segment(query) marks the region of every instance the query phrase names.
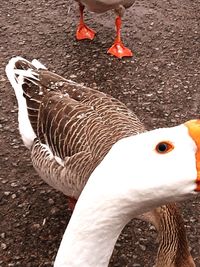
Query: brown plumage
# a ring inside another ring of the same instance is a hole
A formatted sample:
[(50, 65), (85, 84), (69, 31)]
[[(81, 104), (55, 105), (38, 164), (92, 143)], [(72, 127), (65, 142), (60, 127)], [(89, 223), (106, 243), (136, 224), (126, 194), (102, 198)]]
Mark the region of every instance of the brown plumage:
[[(77, 199), (90, 175), (106, 154), (114, 143), (123, 137), (139, 133), (144, 131), (144, 127), (137, 117), (126, 106), (116, 99), (101, 92), (85, 87), (64, 79), (46, 70), (34, 71), (35, 80), (28, 77), (24, 77), (23, 89), (26, 100), (29, 117), (32, 126), (37, 136), (32, 147), (31, 154), (33, 165), (45, 181), (68, 196), (73, 197)], [(25, 63), (18, 61), (17, 69), (24, 68)], [(52, 154), (60, 159), (59, 163), (54, 157), (50, 157), (48, 153)], [(44, 146), (45, 143), (50, 149), (51, 153)]]
[(158, 238), (159, 246), (156, 261), (155, 267), (194, 267), (196, 266), (190, 253), (184, 222), (179, 209), (175, 203), (170, 203), (170, 204), (159, 207), (150, 212), (148, 212), (139, 217), (139, 218), (147, 221), (153, 224), (158, 232)]
[[(29, 119), (35, 135), (32, 141), (31, 148), (31, 156), (33, 164), (35, 168), (43, 179), (50, 185), (59, 190), (69, 197), (78, 198), (91, 173), (101, 161), (116, 141), (122, 138), (139, 133), (144, 132), (145, 128), (135, 114), (122, 103), (114, 98), (108, 95), (65, 79), (45, 69), (38, 70), (35, 66), (20, 57), (15, 63), (14, 68), (16, 70), (15, 77), (15, 81), (21, 83), (27, 107)], [(183, 221), (181, 216), (175, 204), (170, 204), (156, 209), (143, 215), (143, 219), (147, 220), (155, 225), (159, 233), (160, 244), (157, 258), (156, 267), (194, 267), (195, 265), (190, 254)], [(23, 75), (23, 79), (19, 78)]]

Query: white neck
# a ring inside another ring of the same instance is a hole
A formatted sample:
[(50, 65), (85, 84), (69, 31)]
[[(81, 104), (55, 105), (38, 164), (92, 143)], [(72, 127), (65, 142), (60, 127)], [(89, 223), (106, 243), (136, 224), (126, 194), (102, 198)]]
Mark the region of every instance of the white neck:
[[(140, 148), (139, 140), (131, 137), (120, 141), (112, 148), (98, 167), (94, 171), (81, 194), (62, 240), (56, 259), (54, 267), (92, 267), (96, 266), (100, 267), (104, 267), (108, 266), (111, 255), (118, 237), (124, 227), (130, 219), (151, 209), (158, 206), (174, 200), (181, 199), (194, 190), (195, 186), (194, 182), (196, 175), (195, 158), (195, 153), (189, 150), (184, 153), (186, 157), (171, 164), (171, 168), (166, 168), (167, 160), (162, 157), (151, 160), (145, 153), (139, 153), (138, 144)], [(139, 165), (137, 162), (143, 162), (144, 166)]]
[[(127, 223), (134, 217), (139, 214), (158, 206), (158, 201), (152, 201), (152, 192), (146, 192), (146, 200), (141, 202), (141, 195), (137, 194), (133, 199), (122, 195), (117, 198), (113, 195), (110, 199), (106, 197), (107, 192), (102, 192), (100, 187), (97, 194), (95, 194), (96, 188), (96, 184), (93, 188), (94, 182), (93, 184), (90, 179), (90, 184), (87, 184), (77, 203), (71, 219), (65, 232), (57, 255), (54, 267), (102, 267), (107, 267), (116, 242), (121, 232)], [(163, 199), (163, 204), (167, 202), (167, 199)], [(96, 181), (95, 177), (91, 177), (95, 181)]]
[(96, 266), (100, 267), (104, 267), (108, 266), (111, 255), (118, 237), (124, 227), (130, 219), (126, 213), (123, 217), (123, 209), (117, 201), (116, 206), (111, 203), (106, 203), (102, 201), (97, 204), (96, 200), (92, 199), (90, 203), (92, 205), (83, 205), (83, 198), (80, 200), (82, 203), (78, 202), (63, 238), (56, 258), (55, 267), (92, 267)]

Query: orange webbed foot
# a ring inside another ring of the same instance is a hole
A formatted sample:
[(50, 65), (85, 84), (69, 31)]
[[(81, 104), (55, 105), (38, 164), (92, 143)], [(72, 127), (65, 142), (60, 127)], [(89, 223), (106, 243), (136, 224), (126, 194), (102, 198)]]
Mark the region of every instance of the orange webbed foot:
[(76, 34), (77, 41), (78, 40), (88, 39), (92, 40), (94, 39), (96, 32), (84, 24), (80, 24), (77, 29)]
[(123, 45), (122, 42), (118, 41), (115, 41), (115, 42), (107, 52), (118, 58), (129, 57), (133, 56), (133, 55), (132, 51)]

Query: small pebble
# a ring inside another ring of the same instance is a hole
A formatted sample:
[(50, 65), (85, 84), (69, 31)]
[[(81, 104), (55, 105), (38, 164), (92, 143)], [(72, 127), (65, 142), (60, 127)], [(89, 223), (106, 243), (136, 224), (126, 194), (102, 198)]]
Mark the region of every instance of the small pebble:
[(14, 199), (17, 197), (16, 194), (12, 194), (11, 196), (13, 200)]
[(5, 250), (7, 249), (7, 245), (5, 243), (1, 243), (1, 247), (4, 251)]
[(1, 233), (0, 236), (1, 238), (5, 238), (6, 234), (5, 233)]

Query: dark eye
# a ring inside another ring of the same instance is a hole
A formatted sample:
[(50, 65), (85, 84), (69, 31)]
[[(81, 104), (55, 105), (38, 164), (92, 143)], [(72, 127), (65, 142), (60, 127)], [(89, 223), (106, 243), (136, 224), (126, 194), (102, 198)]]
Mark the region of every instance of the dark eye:
[(161, 154), (162, 154), (166, 153), (170, 151), (175, 147), (169, 142), (164, 141), (159, 143), (158, 143), (156, 147), (156, 151)]

